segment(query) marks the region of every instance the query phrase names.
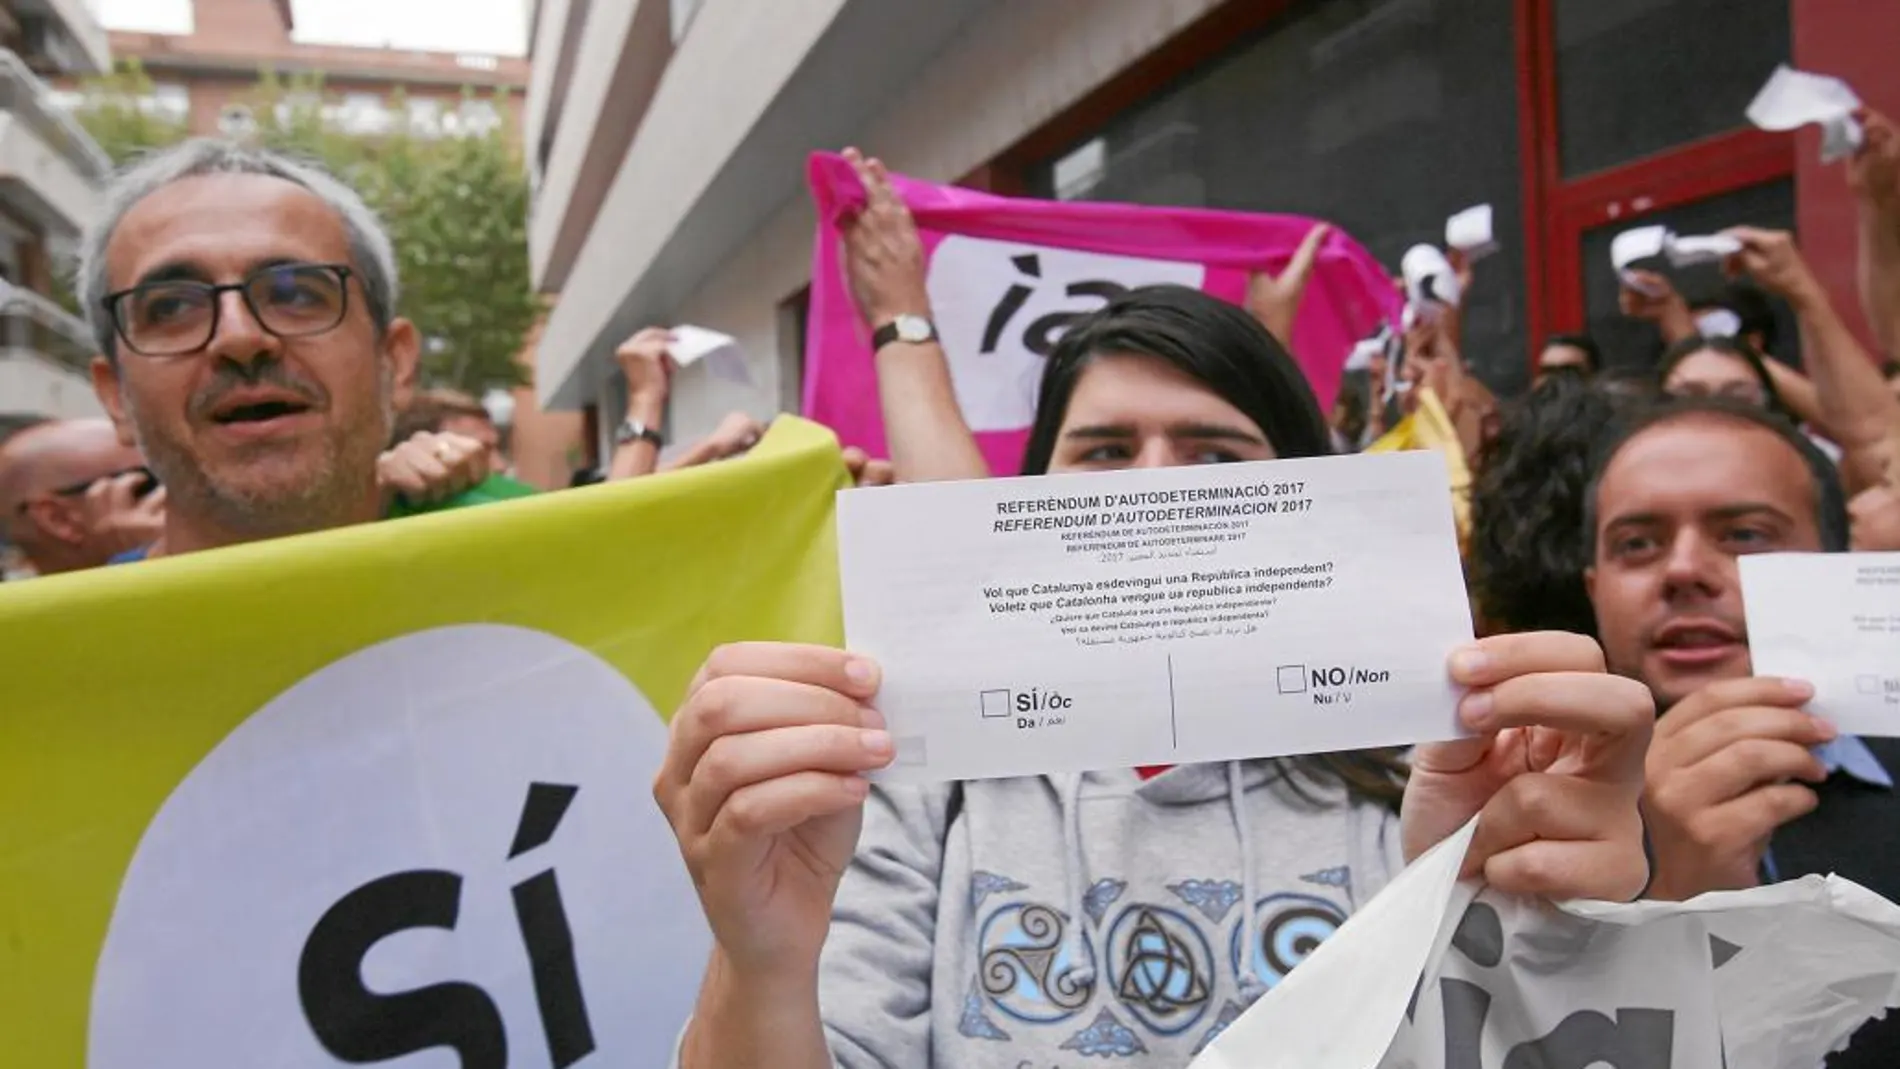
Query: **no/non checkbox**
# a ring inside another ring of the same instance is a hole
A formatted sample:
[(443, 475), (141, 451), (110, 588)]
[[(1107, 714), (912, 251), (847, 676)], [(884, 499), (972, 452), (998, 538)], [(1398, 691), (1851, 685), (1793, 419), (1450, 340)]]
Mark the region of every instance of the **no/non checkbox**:
[(985, 718), (1006, 718), (1012, 715), (1011, 710), (1012, 703), (1010, 690), (1005, 689), (980, 691), (980, 703), (981, 715)]
[(1307, 671), (1304, 665), (1285, 665), (1277, 668), (1277, 681), (1279, 694), (1286, 695), (1305, 693), (1307, 689)]

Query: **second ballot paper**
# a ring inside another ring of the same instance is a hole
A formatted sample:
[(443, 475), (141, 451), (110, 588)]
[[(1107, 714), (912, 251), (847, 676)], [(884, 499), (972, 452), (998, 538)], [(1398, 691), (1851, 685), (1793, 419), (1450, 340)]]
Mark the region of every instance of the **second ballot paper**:
[(1473, 638), (1444, 466), (1436, 452), (1393, 454), (897, 486), (843, 492), (838, 520), (847, 645), (880, 661), (885, 676), (877, 702), (897, 742), (892, 780), (971, 779), (1289, 755), (1408, 744), (1460, 735), (1446, 657)]

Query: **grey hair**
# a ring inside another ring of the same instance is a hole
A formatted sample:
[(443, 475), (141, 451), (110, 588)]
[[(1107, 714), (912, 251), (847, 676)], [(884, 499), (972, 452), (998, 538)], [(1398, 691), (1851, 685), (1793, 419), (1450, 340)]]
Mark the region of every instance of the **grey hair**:
[(356, 191), (318, 164), (257, 147), (221, 139), (197, 138), (142, 156), (118, 172), (103, 193), (103, 210), (81, 238), (76, 275), (77, 296), (101, 353), (110, 357), (116, 353), (115, 327), (104, 305), (108, 284), (105, 250), (129, 211), (142, 200), (170, 184), (193, 177), (218, 174), (259, 175), (291, 182), (314, 194), (338, 213), (344, 226), (353, 270), (357, 273), (372, 321), (380, 334), (391, 323), (399, 295), (399, 278), (392, 241), (377, 215)]

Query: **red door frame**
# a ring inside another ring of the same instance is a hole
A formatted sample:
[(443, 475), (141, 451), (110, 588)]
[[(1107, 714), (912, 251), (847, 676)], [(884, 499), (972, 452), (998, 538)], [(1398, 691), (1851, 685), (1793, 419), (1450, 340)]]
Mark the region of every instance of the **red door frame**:
[(1795, 175), (1795, 137), (1745, 128), (1709, 137), (1608, 169), (1566, 180), (1562, 175), (1558, 136), (1557, 63), (1553, 0), (1517, 0), (1520, 95), (1520, 128), (1528, 271), (1528, 311), (1534, 358), (1543, 337), (1554, 331), (1575, 331), (1585, 326), (1582, 239), (1586, 231), (1608, 224), (1635, 220), (1659, 211)]

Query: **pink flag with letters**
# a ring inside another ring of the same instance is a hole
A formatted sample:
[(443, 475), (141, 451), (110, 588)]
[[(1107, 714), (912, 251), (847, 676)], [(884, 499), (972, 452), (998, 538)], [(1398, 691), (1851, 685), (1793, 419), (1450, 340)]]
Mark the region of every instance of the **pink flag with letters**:
[[(1162, 282), (1188, 285), (1239, 304), (1252, 270), (1281, 271), (1316, 220), (1298, 216), (1008, 198), (892, 175), (893, 184), (916, 218), (928, 260), (927, 288), (961, 409), (996, 475), (1018, 472), (1044, 358), (1068, 323), (1126, 289)], [(836, 154), (814, 153), (807, 170), (818, 213), (806, 347), (804, 415), (834, 428), (844, 443), (886, 456), (870, 336), (850, 297), (843, 269), (838, 221), (863, 204), (864, 191), (849, 163)], [(1296, 323), (1293, 351), (1323, 405), (1337, 392), (1343, 364), (1356, 341), (1399, 317), (1401, 300), (1384, 269), (1363, 247), (1336, 228), (1325, 240)]]

